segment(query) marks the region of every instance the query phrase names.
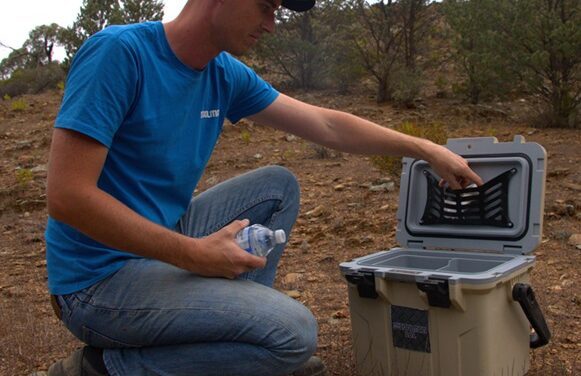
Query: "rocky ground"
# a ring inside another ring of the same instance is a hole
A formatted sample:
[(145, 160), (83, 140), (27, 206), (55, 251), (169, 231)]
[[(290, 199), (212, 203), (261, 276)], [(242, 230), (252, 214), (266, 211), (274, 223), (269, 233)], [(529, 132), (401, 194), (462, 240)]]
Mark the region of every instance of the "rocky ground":
[[(351, 348), (351, 326), (346, 284), (339, 270), (340, 262), (396, 246), (394, 234), (399, 182), (376, 167), (368, 157), (337, 153), (316, 147), (302, 140), (245, 121), (235, 126), (227, 125), (199, 186), (201, 190), (239, 173), (268, 164), (284, 165), (296, 174), (302, 186), (302, 209), (279, 269), (276, 287), (308, 306), (316, 315), (320, 328), (318, 354), (328, 366), (330, 375), (350, 376), (356, 374)], [(433, 99), (419, 103), (415, 109), (400, 110), (388, 105), (379, 106), (366, 96), (337, 96), (330, 93), (296, 94), (306, 101), (346, 110), (390, 127), (409, 120), (421, 125), (438, 123), (444, 125), (450, 137), (496, 136), (500, 141), (510, 141), (516, 133), (543, 145), (549, 151), (543, 241), (534, 253), (538, 260), (532, 272), (532, 284), (553, 334), (550, 344), (531, 352), (531, 375), (581, 375), (581, 296), (579, 290), (579, 268), (581, 264), (581, 131), (531, 128), (528, 117), (534, 106), (526, 99), (486, 106), (471, 106), (449, 99)], [(66, 331), (52, 313), (46, 289), (46, 266), (43, 233), (47, 214), (45, 190), (47, 157), (52, 127), (60, 99), (59, 92), (21, 98), (24, 105), (14, 105), (14, 100), (0, 101), (0, 288), (0, 375), (27, 375), (36, 370), (45, 370), (55, 360), (64, 356), (81, 344)]]

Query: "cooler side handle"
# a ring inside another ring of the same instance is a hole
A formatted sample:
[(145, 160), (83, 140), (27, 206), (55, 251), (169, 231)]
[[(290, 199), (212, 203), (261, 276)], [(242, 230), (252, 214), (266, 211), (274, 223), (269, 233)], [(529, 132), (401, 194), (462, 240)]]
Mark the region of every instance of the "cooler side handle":
[(513, 299), (519, 303), (535, 332), (530, 335), (530, 348), (537, 348), (545, 345), (550, 341), (551, 334), (539, 305), (535, 297), (534, 291), (530, 285), (522, 283), (518, 283), (513, 286), (512, 295)]

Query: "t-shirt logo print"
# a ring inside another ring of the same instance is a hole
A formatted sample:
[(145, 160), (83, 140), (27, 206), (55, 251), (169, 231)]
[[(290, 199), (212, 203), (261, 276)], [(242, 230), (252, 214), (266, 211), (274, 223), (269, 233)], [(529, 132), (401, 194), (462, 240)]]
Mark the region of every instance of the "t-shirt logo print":
[(220, 116), (220, 110), (218, 109), (214, 109), (216, 110), (202, 110), (200, 114), (200, 119), (204, 119), (217, 118)]

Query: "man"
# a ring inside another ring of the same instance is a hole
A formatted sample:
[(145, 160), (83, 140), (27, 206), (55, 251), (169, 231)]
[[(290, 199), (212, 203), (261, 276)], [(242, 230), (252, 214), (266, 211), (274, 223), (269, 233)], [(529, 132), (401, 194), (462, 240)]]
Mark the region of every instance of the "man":
[[(280, 94), (229, 54), (240, 55), (256, 43), (264, 32), (274, 32), (274, 14), (282, 0), (190, 0), (175, 21), (110, 27), (90, 38), (77, 53), (67, 80), (65, 96), (55, 126), (49, 163), (48, 196), (49, 219), (46, 232), (49, 287), (56, 310), (71, 333), (89, 345), (50, 367), (48, 375), (286, 375), (324, 375), (324, 365), (312, 355), (316, 348), (317, 324), (312, 314), (302, 305), (271, 288), (283, 247), (279, 246), (265, 259), (245, 252), (234, 241), (235, 234), (250, 223), (260, 223), (290, 232), (298, 212), (299, 187), (291, 172), (280, 167), (267, 167), (231, 179), (191, 199), (192, 193), (211, 154), (225, 117), (235, 122), (244, 117), (345, 152), (402, 155), (425, 159), (453, 189), (481, 182), (464, 159), (431, 142), (401, 134), (348, 114), (312, 106)], [(311, 8), (315, 0), (283, 0), (281, 5), (300, 12)]]

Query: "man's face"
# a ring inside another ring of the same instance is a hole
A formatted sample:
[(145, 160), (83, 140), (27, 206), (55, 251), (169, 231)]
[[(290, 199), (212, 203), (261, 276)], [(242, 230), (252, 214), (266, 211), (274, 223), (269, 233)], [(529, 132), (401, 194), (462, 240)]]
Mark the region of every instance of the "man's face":
[(275, 26), (275, 12), (280, 6), (282, 0), (224, 0), (214, 17), (214, 23), (216, 31), (215, 37), (215, 41), (221, 49), (237, 56), (241, 55), (254, 45), (255, 45), (264, 33), (270, 33), (274, 32)]

